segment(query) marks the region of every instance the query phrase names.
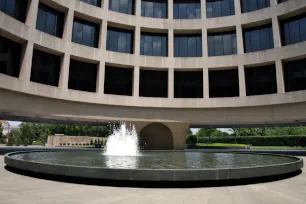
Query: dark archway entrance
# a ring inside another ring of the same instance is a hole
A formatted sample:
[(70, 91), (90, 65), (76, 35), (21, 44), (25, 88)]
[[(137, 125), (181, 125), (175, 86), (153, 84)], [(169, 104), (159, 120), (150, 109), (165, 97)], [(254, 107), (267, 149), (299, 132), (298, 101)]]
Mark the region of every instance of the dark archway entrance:
[(159, 123), (152, 123), (143, 128), (140, 132), (140, 142), (139, 140), (140, 147), (145, 149), (146, 150), (172, 150), (174, 149), (173, 140), (173, 136), (171, 131), (168, 127), (163, 124)]

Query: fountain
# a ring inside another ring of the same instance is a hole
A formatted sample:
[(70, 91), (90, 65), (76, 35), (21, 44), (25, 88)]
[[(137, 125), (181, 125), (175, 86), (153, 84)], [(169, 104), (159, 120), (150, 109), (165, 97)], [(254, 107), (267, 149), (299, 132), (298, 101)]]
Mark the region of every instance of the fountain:
[(113, 132), (109, 137), (106, 144), (106, 148), (104, 152), (98, 151), (73, 151), (51, 152), (44, 151), (28, 152), (20, 152), (10, 153), (5, 155), (5, 163), (9, 166), (18, 169), (47, 174), (86, 178), (119, 180), (152, 181), (209, 181), (236, 179), (254, 178), (279, 175), (299, 171), (303, 166), (303, 160), (299, 158), (288, 156), (268, 154), (238, 153), (208, 153), (200, 151), (149, 151), (139, 152), (138, 141), (138, 137), (134, 127), (127, 127), (126, 123), (121, 123), (119, 128), (114, 128)]
[(127, 127), (126, 123), (121, 123), (119, 128), (113, 127), (113, 132), (108, 138), (105, 148), (104, 155), (123, 156), (135, 156), (139, 155), (138, 138), (135, 127)]

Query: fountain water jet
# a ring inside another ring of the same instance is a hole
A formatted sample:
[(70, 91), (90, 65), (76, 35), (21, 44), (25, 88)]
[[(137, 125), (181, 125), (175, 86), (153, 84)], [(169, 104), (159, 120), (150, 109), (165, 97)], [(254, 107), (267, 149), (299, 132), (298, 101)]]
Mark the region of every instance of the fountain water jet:
[(112, 135), (109, 136), (105, 147), (104, 155), (121, 156), (135, 156), (139, 155), (138, 136), (136, 132), (136, 130), (134, 126), (130, 127), (127, 127), (126, 123), (121, 123), (119, 128), (114, 127)]

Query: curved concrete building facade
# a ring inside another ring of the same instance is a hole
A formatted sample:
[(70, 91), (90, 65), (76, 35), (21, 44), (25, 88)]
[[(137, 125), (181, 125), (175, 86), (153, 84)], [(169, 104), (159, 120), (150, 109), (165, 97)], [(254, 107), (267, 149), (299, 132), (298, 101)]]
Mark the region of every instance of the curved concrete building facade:
[(42, 0), (14, 1), (4, 0), (0, 10), (0, 112), (1, 117), (8, 119), (50, 120), (98, 123), (113, 121), (128, 121), (134, 124), (139, 133), (150, 124), (157, 127), (164, 125), (161, 132), (172, 132), (173, 143), (167, 146), (176, 149), (184, 148), (185, 135), (189, 127), (212, 126), (218, 127), (305, 124), (306, 120), (306, 54), (306, 0), (251, 0), (208, 0), (190, 1), (166, 0), (162, 1), (134, 0), (92, 0)]

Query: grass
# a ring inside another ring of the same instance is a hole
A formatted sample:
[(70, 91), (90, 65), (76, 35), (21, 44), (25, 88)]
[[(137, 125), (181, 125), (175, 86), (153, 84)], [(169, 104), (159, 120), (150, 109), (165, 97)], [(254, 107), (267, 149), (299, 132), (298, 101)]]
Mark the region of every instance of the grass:
[(305, 149), (305, 147), (298, 147), (282, 146), (252, 146), (252, 149), (277, 149), (275, 150), (280, 149), (280, 150), (287, 149)]
[(219, 143), (197, 143), (196, 145), (201, 147), (205, 146), (210, 147), (242, 147), (246, 148), (248, 146), (244, 144), (235, 144)]

